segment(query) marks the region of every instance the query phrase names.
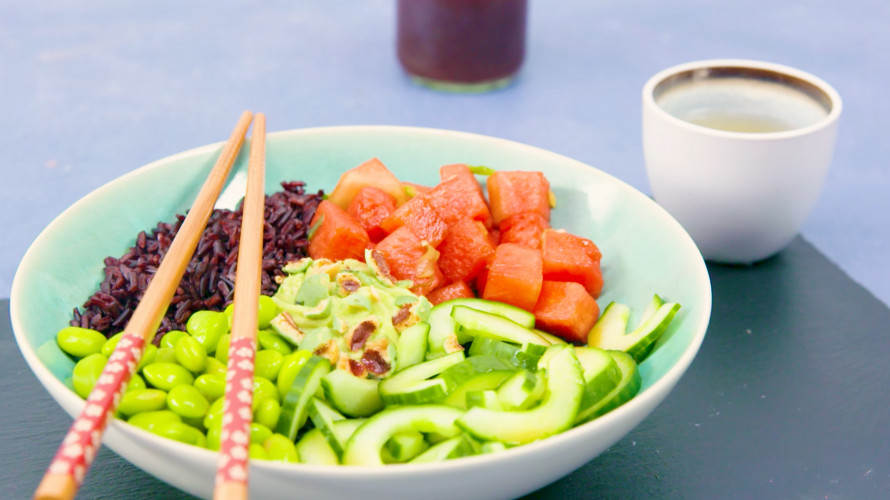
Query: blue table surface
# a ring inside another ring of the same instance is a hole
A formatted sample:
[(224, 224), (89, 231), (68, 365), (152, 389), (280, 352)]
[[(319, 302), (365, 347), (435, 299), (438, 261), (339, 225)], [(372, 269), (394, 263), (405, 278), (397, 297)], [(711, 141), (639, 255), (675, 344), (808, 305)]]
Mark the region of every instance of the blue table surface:
[(527, 60), (519, 78), (510, 88), (484, 95), (442, 94), (414, 86), (401, 72), (394, 51), (395, 0), (124, 2), (106, 0), (14, 2), (0, 1), (0, 93), (3, 97), (0, 149), (7, 152), (0, 165), (0, 226), (5, 227), (0, 253), (0, 297), (8, 297), (16, 267), (31, 241), (62, 210), (95, 188), (145, 163), (183, 150), (224, 139), (242, 109), (267, 112), (270, 130), (346, 124), (393, 124), (456, 129), (502, 137), (549, 149), (593, 165), (648, 193), (640, 140), (640, 89), (649, 76), (666, 66), (697, 59), (738, 58), (768, 60), (808, 70), (835, 85), (845, 101), (835, 156), (821, 198), (802, 230), (804, 237), (882, 301), (890, 304), (890, 223), (890, 176), (887, 172), (890, 59), (890, 4), (879, 0), (748, 1), (684, 0), (664, 1), (574, 0), (531, 0)]

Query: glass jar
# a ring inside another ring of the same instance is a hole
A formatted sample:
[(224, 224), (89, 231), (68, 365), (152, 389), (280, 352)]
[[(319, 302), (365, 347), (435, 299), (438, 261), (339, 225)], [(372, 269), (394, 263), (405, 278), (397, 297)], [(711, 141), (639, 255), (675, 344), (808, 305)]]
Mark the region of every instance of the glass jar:
[(443, 90), (477, 92), (503, 87), (510, 83), (520, 69), (524, 58), (527, 9), (527, 0), (397, 0), (397, 52), (400, 63), (412, 79), (424, 85)]

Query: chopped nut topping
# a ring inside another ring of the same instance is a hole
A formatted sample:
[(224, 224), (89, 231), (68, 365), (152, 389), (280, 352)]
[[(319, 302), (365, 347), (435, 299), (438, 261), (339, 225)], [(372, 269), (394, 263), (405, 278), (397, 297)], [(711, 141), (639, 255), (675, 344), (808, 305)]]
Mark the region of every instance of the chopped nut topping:
[(375, 250), (371, 250), (370, 254), (376, 266), (378, 275), (389, 280), (391, 283), (395, 283), (397, 281), (391, 274), (389, 266), (383, 255), (379, 252)]
[(364, 365), (360, 362), (352, 359), (348, 359), (348, 364), (349, 370), (354, 376), (359, 377), (364, 377), (367, 371)]
[(377, 327), (374, 322), (370, 320), (366, 320), (357, 325), (353, 330), (350, 341), (350, 350), (356, 351), (362, 348), (369, 337), (376, 329)]
[(327, 358), (332, 364), (336, 365), (340, 356), (340, 352), (334, 340), (330, 339), (325, 343), (318, 346), (314, 349), (313, 354), (318, 356)]
[(382, 375), (389, 371), (391, 367), (385, 360), (380, 353), (374, 350), (366, 350), (362, 357), (361, 362), (364, 367), (369, 371), (377, 375)]

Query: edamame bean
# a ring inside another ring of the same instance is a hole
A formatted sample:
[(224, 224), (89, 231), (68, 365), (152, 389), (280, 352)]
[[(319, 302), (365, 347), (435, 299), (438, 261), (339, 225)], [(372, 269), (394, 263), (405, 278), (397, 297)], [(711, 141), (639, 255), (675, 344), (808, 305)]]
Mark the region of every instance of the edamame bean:
[(206, 310), (194, 312), (189, 318), (186, 324), (186, 328), (189, 334), (201, 343), (209, 355), (214, 353), (217, 344), (222, 336), (228, 332), (228, 322), (224, 313)]
[(291, 387), (298, 373), (307, 360), (312, 356), (311, 352), (304, 350), (299, 350), (291, 354), (284, 356), (276, 383), (277, 388), (281, 397), (285, 396)]
[(151, 411), (138, 413), (129, 418), (127, 421), (130, 424), (148, 431), (155, 425), (162, 422), (169, 422), (173, 421), (178, 422), (182, 421), (180, 416), (168, 410), (158, 410), (156, 411)]
[(160, 347), (165, 347), (174, 348), (179, 341), (183, 338), (188, 336), (187, 333), (180, 330), (170, 330), (162, 336), (160, 343)]
[(281, 413), (281, 407), (277, 399), (265, 399), (258, 403), (253, 416), (253, 420), (266, 426), (273, 429), (276, 427)]
[(206, 441), (208, 449), (216, 451), (220, 449), (221, 433), (221, 429), (222, 425), (221, 422), (217, 422), (216, 424), (211, 427), (207, 427)]
[(273, 431), (268, 427), (262, 424), (253, 421), (250, 425), (250, 442), (262, 445), (261, 444), (269, 437), (273, 434)]
[(128, 391), (147, 388), (147, 385), (144, 379), (138, 374), (133, 374), (128, 383), (126, 389)]
[(171, 347), (162, 347), (160, 348), (156, 348), (156, 354), (154, 362), (169, 363), (177, 363), (175, 353), (175, 349)]
[(73, 326), (68, 326), (60, 330), (57, 335), (57, 342), (60, 348), (65, 352), (77, 358), (83, 358), (92, 354), (100, 353), (104, 344), (107, 340), (105, 336), (99, 332), (91, 329)]
[(221, 336), (215, 348), (215, 358), (225, 365), (228, 361), (228, 358), (231, 335), (230, 334), (226, 334)]
[(264, 349), (257, 352), (255, 356), (255, 375), (261, 376), (270, 380), (276, 380), (280, 370), (284, 356), (278, 351), (268, 349)]
[(226, 365), (213, 357), (208, 357), (205, 362), (204, 374), (220, 374), (225, 377), (226, 369)]
[(248, 448), (248, 454), (251, 459), (266, 460), (267, 458), (265, 448), (261, 444), (255, 443), (251, 443)]
[(146, 366), (152, 363), (157, 359), (158, 349), (154, 344), (147, 344), (144, 349), (143, 355), (137, 367), (137, 372), (142, 370)]
[(105, 366), (107, 358), (98, 352), (89, 355), (78, 361), (73, 368), (72, 377), (72, 382), (75, 392), (83, 398), (87, 398)]
[(234, 305), (235, 304), (231, 303), (224, 309), (223, 313), (226, 317), (228, 326), (228, 329), (230, 332), (233, 325), (233, 319)]
[(275, 433), (270, 436), (264, 441), (263, 446), (266, 450), (267, 458), (271, 460), (294, 463), (299, 461), (295, 445), (292, 441), (282, 434)]
[(223, 411), (224, 398), (219, 398), (211, 404), (206, 413), (203, 420), (204, 427), (209, 430), (215, 425), (221, 424)]
[(260, 403), (266, 399), (274, 399), (279, 402), (279, 393), (275, 384), (266, 378), (254, 376), (252, 409), (255, 411)]
[(279, 314), (279, 309), (277, 305), (271, 297), (263, 295), (260, 295), (259, 299), (258, 320), (258, 329), (268, 329), (272, 319)]
[(200, 419), (204, 417), (209, 407), (209, 403), (205, 397), (193, 385), (178, 385), (170, 390), (166, 397), (167, 408), (185, 418)]
[(258, 330), (257, 337), (258, 343), (262, 349), (269, 349), (277, 351), (284, 355), (292, 353), (293, 349), (289, 343), (281, 336), (273, 330), (268, 329)]
[(182, 338), (178, 340), (174, 347), (175, 357), (178, 363), (194, 373), (198, 373), (202, 371), (206, 363), (207, 356), (206, 351), (202, 345), (194, 338), (183, 334)]
[(177, 364), (170, 362), (156, 362), (146, 366), (143, 370), (143, 374), (149, 384), (156, 388), (168, 391), (179, 385), (191, 385), (194, 380), (194, 376), (185, 368)]
[(203, 447), (206, 446), (206, 439), (201, 431), (182, 422), (169, 421), (167, 422), (157, 422), (149, 431), (155, 434), (169, 439), (173, 439), (185, 443)]
[(196, 378), (193, 385), (208, 401), (213, 402), (224, 395), (225, 387), (225, 377), (223, 374), (215, 373), (211, 374), (205, 373)]
[(120, 339), (123, 335), (123, 332), (119, 332), (109, 338), (104, 342), (100, 351), (105, 357), (110, 357), (117, 345)]
[(159, 389), (145, 388), (147, 389), (137, 389), (132, 391), (128, 391), (123, 394), (118, 407), (118, 411), (124, 415), (131, 416), (144, 412), (161, 410), (166, 407), (166, 401), (167, 393)]

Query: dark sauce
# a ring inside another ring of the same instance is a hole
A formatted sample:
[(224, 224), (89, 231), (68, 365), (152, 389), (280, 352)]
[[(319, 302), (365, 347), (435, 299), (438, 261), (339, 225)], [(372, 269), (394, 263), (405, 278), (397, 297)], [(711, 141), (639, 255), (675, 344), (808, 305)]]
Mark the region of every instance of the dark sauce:
[(397, 49), (399, 61), (409, 74), (426, 80), (464, 84), (479, 84), (512, 78), (517, 73), (524, 60), (527, 0), (398, 0), (398, 14)]

